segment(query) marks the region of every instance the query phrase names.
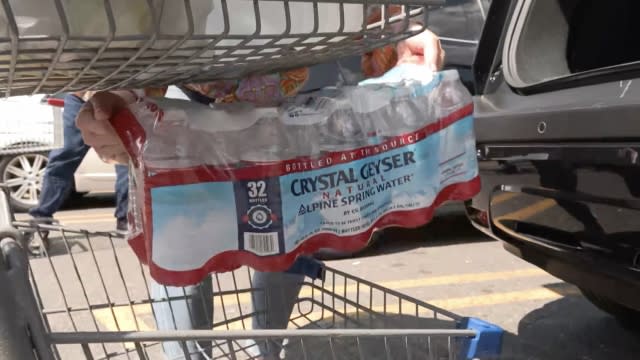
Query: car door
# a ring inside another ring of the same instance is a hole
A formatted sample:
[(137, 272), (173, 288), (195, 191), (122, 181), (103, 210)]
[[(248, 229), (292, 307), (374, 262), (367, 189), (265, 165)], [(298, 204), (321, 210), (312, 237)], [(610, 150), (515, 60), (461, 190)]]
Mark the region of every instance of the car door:
[(115, 191), (115, 181), (116, 177), (114, 165), (102, 161), (95, 151), (94, 149), (90, 149), (75, 174), (75, 182), (76, 192), (85, 193), (91, 192), (96, 193), (110, 193)]
[(640, 266), (640, 177), (640, 55), (635, 40), (640, 34), (640, 24), (634, 17), (640, 6), (637, 1), (551, 0), (494, 0), (488, 13), (474, 65), (476, 133), (483, 192), (467, 204), (468, 215), (477, 227), (504, 242), (507, 249), (553, 274), (584, 289), (614, 294), (624, 306), (640, 309), (638, 278)]

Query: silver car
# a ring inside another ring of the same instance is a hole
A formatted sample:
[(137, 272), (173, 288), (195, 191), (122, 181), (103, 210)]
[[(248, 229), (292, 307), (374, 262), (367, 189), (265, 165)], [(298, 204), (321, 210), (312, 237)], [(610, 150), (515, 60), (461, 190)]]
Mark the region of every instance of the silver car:
[[(0, 100), (0, 156), (0, 182), (6, 185), (9, 190), (12, 204), (17, 211), (25, 211), (37, 205), (40, 194), (42, 181), (48, 160), (48, 151), (63, 145), (62, 117), (62, 99), (52, 98), (49, 105), (43, 96), (19, 96)], [(103, 162), (92, 148), (75, 173), (75, 193), (113, 193), (116, 176), (114, 166)], [(178, 88), (170, 87), (167, 96), (175, 98), (186, 98)]]
[[(7, 186), (11, 195), (11, 201), (16, 210), (23, 211), (37, 205), (49, 151), (62, 145), (63, 139), (61, 116), (62, 109), (42, 104), (43, 96), (21, 96), (0, 100), (0, 112), (3, 116), (0, 120), (0, 170), (1, 182)], [(75, 191), (80, 192), (114, 192), (115, 175), (113, 167), (102, 162), (94, 151), (90, 151), (75, 174)]]

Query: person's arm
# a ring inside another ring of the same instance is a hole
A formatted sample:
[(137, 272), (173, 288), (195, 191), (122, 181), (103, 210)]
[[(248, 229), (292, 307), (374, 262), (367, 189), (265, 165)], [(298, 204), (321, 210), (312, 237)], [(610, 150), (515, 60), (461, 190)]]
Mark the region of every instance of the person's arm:
[[(398, 64), (409, 63), (422, 64), (426, 66), (432, 71), (437, 71), (441, 70), (444, 64), (445, 53), (441, 46), (438, 36), (426, 28), (423, 32), (411, 38), (400, 42), (396, 45), (391, 45), (376, 49), (364, 54), (362, 58), (361, 65), (363, 73), (366, 77), (379, 77)], [(381, 20), (383, 15), (379, 4), (369, 7), (367, 20), (369, 24), (374, 23)], [(403, 8), (398, 5), (391, 5), (386, 7), (386, 11), (389, 18), (400, 14)], [(424, 27), (417, 19), (412, 19), (409, 25), (410, 28), (418, 30)], [(403, 21), (397, 24), (404, 26)]]
[(76, 124), (79, 129), (86, 144), (93, 147), (102, 160), (109, 163), (114, 163), (127, 164), (129, 161), (129, 157), (121, 141), (110, 123), (110, 119), (127, 106), (137, 101), (137, 96), (131, 91), (122, 90), (122, 91), (99, 92), (95, 94), (87, 101), (79, 112), (76, 119)]
[[(85, 143), (93, 147), (103, 161), (111, 163), (127, 163), (129, 159), (126, 150), (110, 123), (110, 118), (130, 104), (134, 103), (144, 96), (161, 97), (165, 95), (168, 88), (148, 88), (141, 90), (120, 90), (91, 94), (76, 120), (76, 124), (82, 133)], [(259, 75), (249, 76), (237, 81), (218, 81), (196, 85), (187, 85), (186, 87), (216, 101), (222, 102), (241, 101), (263, 104), (269, 104), (280, 101), (284, 97), (295, 95), (308, 79), (308, 70), (304, 68), (285, 71), (269, 75)]]

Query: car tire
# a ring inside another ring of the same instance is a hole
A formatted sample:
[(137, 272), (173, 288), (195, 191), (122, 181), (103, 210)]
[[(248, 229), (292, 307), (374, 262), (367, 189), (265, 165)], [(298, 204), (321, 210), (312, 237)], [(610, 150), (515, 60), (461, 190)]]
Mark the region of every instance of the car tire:
[(615, 317), (624, 328), (635, 331), (640, 331), (640, 311), (629, 308), (605, 297), (588, 290), (580, 288), (581, 291), (587, 300), (588, 300), (599, 309)]
[(9, 188), (10, 196), (10, 202), (15, 211), (25, 211), (37, 205), (39, 199), (44, 173), (48, 160), (46, 152), (35, 152), (33, 153), (22, 153), (7, 155), (0, 160), (0, 182)]

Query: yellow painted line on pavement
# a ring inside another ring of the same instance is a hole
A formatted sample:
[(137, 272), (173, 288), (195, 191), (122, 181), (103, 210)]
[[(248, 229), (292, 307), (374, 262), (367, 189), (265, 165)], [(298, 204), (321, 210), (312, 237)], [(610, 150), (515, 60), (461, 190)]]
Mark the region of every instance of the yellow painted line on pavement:
[(111, 216), (110, 218), (100, 218), (81, 220), (68, 220), (70, 221), (64, 220), (60, 221), (61, 225), (69, 225), (86, 224), (101, 223), (108, 222), (112, 222), (115, 224), (116, 220), (115, 217)]
[(110, 308), (98, 309), (92, 311), (96, 318), (96, 319), (110, 331), (120, 329), (120, 331), (149, 331), (154, 329), (140, 318), (141, 315), (151, 314), (151, 306), (147, 304), (143, 305), (134, 305), (132, 313), (130, 306), (121, 306), (113, 307), (113, 314)]
[(507, 201), (520, 195), (519, 193), (507, 192), (505, 192), (497, 195), (491, 199), (491, 203), (492, 205), (496, 205)]
[[(100, 213), (78, 214), (70, 214), (66, 215), (56, 216), (55, 219), (59, 221), (70, 220), (74, 220), (91, 219), (98, 218), (113, 217), (113, 211), (108, 213)], [(22, 216), (17, 216), (17, 220), (27, 220), (31, 218), (26, 215)]]
[(55, 218), (60, 221), (67, 220), (91, 219), (95, 218), (112, 217), (113, 217), (113, 212), (108, 212), (110, 213), (100, 213), (78, 214), (71, 214), (67, 215), (57, 216)]
[(505, 219), (514, 220), (518, 220), (520, 221), (525, 220), (543, 212), (553, 207), (557, 204), (555, 200), (551, 199), (546, 199), (537, 202), (529, 206), (523, 208), (500, 216), (497, 220), (507, 220)]
[[(545, 271), (536, 268), (508, 271), (460, 274), (390, 281), (377, 283), (381, 286), (395, 290), (457, 284), (465, 284), (491, 281), (510, 280), (518, 278), (526, 278), (546, 275)], [(551, 296), (550, 290), (542, 289), (535, 289), (522, 292), (488, 294), (459, 298), (433, 300), (428, 302), (446, 309), (455, 309), (474, 306), (484, 306), (506, 302), (516, 302), (523, 298), (538, 299)], [(146, 304), (133, 306), (134, 314), (128, 306), (114, 307), (115, 319), (110, 309), (101, 309), (92, 311), (98, 321), (110, 331), (117, 331), (116, 320), (121, 330), (133, 331), (137, 330), (135, 321), (137, 317), (140, 330), (154, 330), (140, 317), (152, 314), (151, 305)], [(214, 304), (215, 308), (221, 308), (221, 299), (225, 304), (227, 309), (235, 309), (239, 306), (250, 304), (251, 299), (248, 293), (224, 295), (223, 297), (214, 297)], [(371, 288), (367, 285), (361, 284), (359, 288), (355, 285), (339, 286), (333, 288), (327, 287), (327, 291), (338, 294), (355, 293), (359, 290), (361, 294), (368, 294)], [(312, 288), (306, 287), (300, 292), (299, 297), (312, 297), (314, 294)], [(233, 323), (229, 325), (231, 329), (242, 329), (242, 322), (238, 321), (235, 325)], [(244, 326), (250, 329), (250, 320), (246, 320)], [(315, 289), (315, 297), (319, 296), (320, 292)], [(383, 311), (385, 308), (373, 308), (377, 311)], [(218, 328), (226, 330), (227, 326), (222, 326)], [(407, 307), (402, 313), (410, 312)], [(409, 306), (409, 303), (403, 302), (404, 306)], [(411, 311), (415, 312), (415, 307), (411, 307)], [(394, 307), (389, 305), (388, 310)], [(395, 306), (396, 312), (399, 306)]]
[[(504, 280), (509, 280), (517, 278), (541, 276), (547, 273), (538, 268), (531, 268), (529, 269), (524, 269), (508, 271), (458, 274), (432, 277), (427, 277), (415, 279), (397, 280), (377, 283), (383, 287), (398, 290), (412, 288), (467, 283), (474, 283), (487, 281)], [(347, 291), (356, 291), (356, 285), (347, 286)], [(343, 291), (343, 287), (336, 287), (336, 290)]]
[[(492, 281), (509, 280), (520, 278), (543, 276), (548, 274), (541, 269), (535, 268), (524, 269), (508, 271), (476, 273), (459, 274), (420, 278), (378, 282), (379, 286), (397, 291), (405, 289), (429, 287), (456, 284), (465, 284)], [(370, 292), (370, 287), (361, 283), (359, 287), (355, 284), (348, 284), (346, 288), (342, 285), (336, 285), (334, 288), (329, 285), (325, 285), (327, 290), (338, 294), (351, 293), (355, 293), (359, 291), (363, 294)], [(222, 300), (226, 304), (249, 304), (251, 300), (250, 294), (246, 293), (238, 294), (233, 294), (215, 298), (216, 303)], [(309, 297), (313, 296), (314, 292), (319, 292), (305, 285), (298, 296), (303, 297)]]
[[(454, 311), (468, 308), (493, 306), (511, 304), (529, 301), (551, 301), (559, 299), (565, 296), (575, 295), (579, 295), (580, 291), (575, 286), (567, 285), (559, 289), (537, 288), (515, 291), (464, 297), (439, 299), (426, 300), (427, 303), (450, 311)], [(374, 312), (387, 314), (387, 316), (402, 315), (416, 317), (416, 305), (405, 301), (400, 305), (397, 303), (384, 306), (375, 306), (371, 308)], [(296, 320), (296, 326), (300, 327), (312, 322), (322, 320), (323, 317), (330, 318), (333, 316), (332, 311), (314, 311)], [(251, 328), (251, 319), (245, 319), (232, 322), (223, 326), (216, 327), (215, 330), (239, 330)], [(347, 317), (354, 318), (357, 316), (365, 317), (368, 315), (364, 311), (357, 312), (355, 307), (351, 306), (347, 306)], [(418, 307), (418, 317), (430, 318), (434, 312), (426, 308)], [(340, 314), (345, 310), (341, 309), (337, 309)], [(339, 321), (342, 316), (338, 316)], [(294, 316), (300, 315), (294, 313)]]
[[(105, 329), (105, 331), (152, 331), (156, 329), (145, 322), (142, 316), (152, 314), (151, 306), (147, 304), (142, 305), (135, 305), (131, 307), (127, 306), (120, 306), (111, 308), (97, 309), (92, 311), (95, 318)], [(135, 349), (134, 343), (125, 343), (124, 345), (126, 349)]]
[[(106, 218), (89, 220), (79, 220), (65, 221), (61, 221), (60, 224), (61, 226), (74, 225), (90, 225), (100, 223), (114, 222), (114, 228), (115, 226), (116, 219), (113, 217), (110, 218)], [(23, 220), (19, 220), (17, 221), (21, 221)]]
[[(94, 214), (80, 215), (60, 216), (55, 218), (62, 225), (91, 224), (95, 223), (112, 222), (116, 222), (112, 212), (106, 214)], [(31, 217), (26, 216), (24, 217), (17, 217), (17, 221), (28, 221)]]
[(560, 290), (556, 290), (545, 288), (539, 288), (508, 292), (481, 295), (447, 299), (439, 299), (427, 301), (428, 303), (449, 310), (455, 310), (474, 307), (482, 307), (505, 304), (536, 300), (555, 300), (568, 295), (576, 295), (581, 294), (579, 290), (572, 286), (568, 286)]
[[(152, 316), (152, 309), (150, 304), (133, 305), (134, 312), (132, 313), (129, 306), (117, 306), (113, 307), (113, 312), (108, 308), (92, 310), (97, 321), (104, 327), (103, 331), (152, 331), (157, 330), (154, 323), (150, 324), (143, 320), (142, 316), (151, 316), (149, 319), (155, 322)], [(242, 321), (236, 321), (230, 324), (236, 329), (251, 329), (251, 319), (244, 319), (246, 327), (242, 328)], [(224, 325), (213, 328), (217, 330), (228, 329)], [(133, 344), (126, 344), (127, 348), (134, 348)]]

